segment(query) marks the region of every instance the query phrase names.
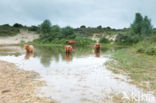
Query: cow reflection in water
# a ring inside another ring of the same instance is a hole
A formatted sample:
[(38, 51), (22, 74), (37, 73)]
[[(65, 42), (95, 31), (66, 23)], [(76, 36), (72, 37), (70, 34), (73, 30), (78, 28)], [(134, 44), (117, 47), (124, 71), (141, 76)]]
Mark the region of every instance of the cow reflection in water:
[(72, 59), (72, 53), (65, 53), (65, 60), (67, 61), (71, 61)]
[(25, 58), (24, 59), (26, 60), (31, 59), (29, 58), (34, 56), (34, 53), (32, 52), (26, 52)]
[(94, 50), (94, 54), (96, 57), (100, 57), (100, 51), (98, 51), (98, 52)]
[(101, 45), (98, 43), (97, 42), (94, 46), (94, 53), (96, 57), (100, 57), (100, 51)]
[(65, 59), (66, 61), (70, 61), (72, 59), (72, 55), (73, 47), (70, 45), (65, 45)]

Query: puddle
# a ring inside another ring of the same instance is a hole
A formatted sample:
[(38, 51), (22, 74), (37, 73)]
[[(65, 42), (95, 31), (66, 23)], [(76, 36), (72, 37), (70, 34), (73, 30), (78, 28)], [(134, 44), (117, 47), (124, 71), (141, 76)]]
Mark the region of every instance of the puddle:
[[(18, 51), (22, 51), (23, 52), (18, 52), (19, 55), (9, 55), (10, 53), (11, 52), (15, 51), (15, 49), (12, 51), (9, 49), (8, 53), (5, 49), (5, 55), (2, 55), (1, 50), (0, 53), (0, 60), (3, 60), (14, 63), (21, 68), (25, 70), (34, 71), (40, 74), (42, 78), (41, 79), (45, 81), (46, 81), (47, 85), (39, 89), (40, 93), (40, 95), (45, 95), (56, 100), (61, 102), (62, 103), (103, 103), (105, 98), (111, 93), (122, 93), (127, 96), (136, 96), (140, 101), (143, 97), (143, 100), (149, 103), (154, 103), (156, 102), (156, 98), (149, 92), (145, 92), (141, 89), (138, 88), (134, 85), (130, 84), (125, 81), (126, 77), (122, 75), (115, 74), (105, 68), (104, 63), (108, 60), (108, 56), (109, 54), (106, 50), (102, 51), (101, 51), (100, 55), (94, 54), (94, 53), (91, 47), (85, 48), (76, 48), (72, 55), (65, 55), (64, 50), (64, 48), (57, 47), (53, 48), (37, 47), (35, 49), (34, 57), (32, 57), (25, 59), (25, 54), (23, 48), (22, 49)], [(121, 78), (119, 79), (114, 79), (116, 78)]]

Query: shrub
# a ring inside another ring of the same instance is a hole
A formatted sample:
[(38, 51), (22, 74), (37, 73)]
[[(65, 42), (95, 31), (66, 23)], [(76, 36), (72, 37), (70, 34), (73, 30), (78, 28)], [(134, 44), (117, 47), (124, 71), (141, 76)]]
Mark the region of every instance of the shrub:
[(129, 41), (128, 42), (132, 43), (136, 43), (140, 41), (142, 38), (142, 37), (138, 35), (133, 35), (135, 36), (129, 36)]
[(107, 38), (103, 37), (100, 39), (100, 43), (109, 43), (110, 42)]
[(102, 26), (100, 24), (98, 27), (97, 25), (97, 29), (102, 29)]
[(37, 26), (32, 26), (27, 29), (30, 31), (35, 31), (35, 32), (39, 31), (39, 27)]
[(84, 34), (82, 34), (76, 33), (75, 36), (76, 36), (75, 39), (81, 39), (89, 37), (88, 36)]
[(88, 45), (92, 43), (94, 43), (94, 41), (90, 39), (86, 38), (82, 38), (84, 39), (75, 39), (76, 41), (76, 45), (79, 45), (84, 46)]
[(66, 37), (70, 36), (74, 34), (74, 29), (72, 27), (68, 26), (64, 28), (62, 28), (62, 33), (65, 38), (68, 38)]
[(61, 33), (61, 29), (58, 25), (54, 25), (51, 29), (50, 35), (48, 36), (52, 37), (51, 40), (58, 39), (58, 40), (64, 37), (63, 36)]
[(3, 25), (1, 25), (0, 28), (0, 36), (13, 36), (17, 34), (18, 32), (19, 34), (19, 29), (17, 28), (12, 27), (7, 24)]
[(45, 20), (44, 20), (40, 27), (40, 31), (43, 33), (49, 33), (51, 29), (51, 22), (47, 19)]
[(13, 25), (13, 27), (18, 28), (22, 28), (24, 26), (22, 24), (16, 23)]
[(147, 54), (152, 55), (156, 55), (156, 48), (152, 47), (153, 48), (148, 48), (146, 51)]
[(128, 33), (124, 34), (118, 34), (116, 38), (116, 42), (127, 43), (135, 43), (139, 42), (142, 38), (141, 36), (137, 35), (132, 35)]
[(80, 26), (80, 28), (87, 28), (85, 27), (87, 26), (84, 25)]
[(137, 52), (144, 53), (145, 51), (145, 49), (141, 47), (142, 48), (138, 48), (137, 51)]
[(128, 35), (122, 34), (118, 34), (116, 38), (116, 42), (122, 42), (123, 43), (131, 41), (131, 39)]
[(48, 33), (42, 33), (40, 34), (40, 38), (44, 41), (52, 41), (56, 39), (61, 40), (59, 39), (63, 38), (63, 35), (61, 34), (61, 30), (59, 26), (55, 25), (54, 26), (53, 25)]

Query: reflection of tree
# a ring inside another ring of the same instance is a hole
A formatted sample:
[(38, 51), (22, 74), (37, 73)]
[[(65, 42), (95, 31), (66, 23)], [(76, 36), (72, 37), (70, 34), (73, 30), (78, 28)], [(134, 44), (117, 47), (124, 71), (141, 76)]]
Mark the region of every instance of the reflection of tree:
[(48, 57), (44, 56), (42, 56), (40, 60), (40, 63), (44, 65), (45, 67), (49, 67), (49, 66), (51, 63), (51, 57), (50, 59), (48, 55)]
[(87, 47), (77, 47), (74, 52), (73, 55), (77, 57), (79, 57), (83, 55), (87, 55), (92, 54), (93, 47), (85, 46)]
[(72, 55), (67, 55), (66, 56), (64, 47), (35, 47), (35, 55), (33, 56), (38, 57), (40, 57), (40, 61), (44, 66), (48, 67), (52, 61), (58, 62), (59, 61), (61, 60), (59, 59), (63, 60), (67, 60), (71, 61), (73, 59), (71, 58), (78, 57), (93, 54), (93, 48), (91, 45), (90, 47), (88, 46), (84, 47), (76, 47), (76, 48), (72, 53)]
[(40, 61), (44, 66), (48, 67), (53, 59), (55, 61), (58, 62), (59, 60), (59, 54), (64, 52), (64, 48), (60, 47), (36, 47), (35, 53), (35, 57), (36, 56), (41, 58)]

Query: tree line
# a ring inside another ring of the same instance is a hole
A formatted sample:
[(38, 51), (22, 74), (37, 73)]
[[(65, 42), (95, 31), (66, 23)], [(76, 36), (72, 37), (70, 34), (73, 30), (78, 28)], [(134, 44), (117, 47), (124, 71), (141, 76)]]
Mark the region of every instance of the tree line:
[(153, 30), (153, 25), (152, 27), (151, 21), (147, 16), (143, 17), (140, 13), (136, 13), (135, 18), (133, 22), (130, 26), (130, 28), (128, 32), (124, 34), (118, 34), (117, 39), (116, 37), (116, 42), (127, 43), (136, 43), (141, 40), (145, 37), (149, 36), (151, 35)]
[[(130, 26), (129, 28), (117, 29), (113, 29), (110, 27), (103, 27), (100, 25), (96, 27), (87, 27), (84, 25), (83, 25), (78, 28), (73, 28), (69, 26), (64, 27), (62, 28), (57, 25), (52, 25), (52, 24), (49, 19), (48, 21), (47, 19), (43, 21), (40, 25), (36, 26), (31, 26), (29, 27), (21, 25), (23, 24), (16, 23), (12, 26), (8, 25), (10, 24), (1, 25), (0, 28), (0, 35), (4, 35), (17, 34), (21, 28), (24, 29), (28, 29), (29, 31), (33, 31), (38, 32), (40, 36), (40, 40), (44, 42), (45, 41), (51, 42), (52, 41), (56, 41), (64, 39), (72, 39), (81, 40), (85, 40), (90, 36), (91, 36), (95, 33), (97, 33), (102, 34), (102, 33), (110, 35), (117, 34), (116, 41), (116, 42), (121, 43), (136, 43), (141, 40), (145, 37), (147, 37), (151, 35), (153, 31), (153, 27), (151, 23), (151, 20), (146, 16), (143, 17), (140, 13), (136, 13), (135, 18), (133, 22)], [(100, 42), (104, 43), (108, 43), (109, 41), (109, 40), (103, 37), (104, 38), (101, 38)]]

